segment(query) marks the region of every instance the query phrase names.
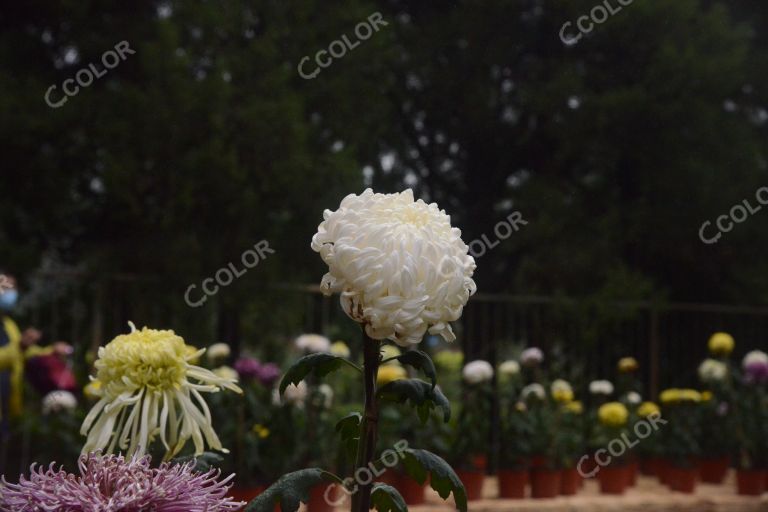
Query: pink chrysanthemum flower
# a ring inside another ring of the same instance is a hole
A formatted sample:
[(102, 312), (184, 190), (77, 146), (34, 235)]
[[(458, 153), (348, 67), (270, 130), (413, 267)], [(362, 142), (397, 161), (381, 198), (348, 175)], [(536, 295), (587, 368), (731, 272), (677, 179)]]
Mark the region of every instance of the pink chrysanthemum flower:
[(144, 511), (163, 512), (214, 512), (239, 510), (244, 504), (232, 501), (227, 495), (232, 475), (218, 482), (219, 470), (211, 470), (205, 473), (193, 472), (193, 463), (185, 464), (162, 463), (159, 468), (150, 468), (150, 456), (127, 458), (114, 455), (92, 454), (81, 456), (78, 463), (80, 475), (69, 474), (62, 469), (55, 469), (53, 463), (47, 468), (32, 466), (29, 479), (22, 475), (18, 484), (7, 483), (3, 477), (0, 486), (0, 512), (140, 512)]

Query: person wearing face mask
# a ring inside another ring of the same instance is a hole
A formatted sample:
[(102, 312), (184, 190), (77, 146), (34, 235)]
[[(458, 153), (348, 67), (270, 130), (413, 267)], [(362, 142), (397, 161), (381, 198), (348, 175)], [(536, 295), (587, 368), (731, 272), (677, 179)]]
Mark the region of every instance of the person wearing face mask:
[(10, 315), (18, 301), (19, 295), (15, 280), (11, 275), (0, 274), (0, 422), (5, 426), (9, 417), (16, 417), (21, 414), (23, 401), (23, 384), (25, 363), (27, 359), (39, 356), (54, 354), (63, 356), (71, 353), (71, 347), (65, 343), (59, 342), (50, 347), (42, 348), (37, 345), (42, 336), (40, 331), (31, 327), (22, 332)]

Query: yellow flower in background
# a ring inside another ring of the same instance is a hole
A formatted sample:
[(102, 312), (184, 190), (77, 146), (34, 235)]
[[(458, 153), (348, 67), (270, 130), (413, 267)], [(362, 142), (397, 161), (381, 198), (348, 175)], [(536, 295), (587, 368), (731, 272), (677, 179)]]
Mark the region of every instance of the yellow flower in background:
[[(389, 359), (400, 356), (402, 353), (400, 349), (396, 346), (391, 344), (384, 344), (381, 349), (382, 357), (384, 359)], [(401, 364), (397, 361), (393, 360), (394, 361), (389, 361), (384, 365), (397, 365)]]
[(344, 358), (350, 358), (351, 352), (348, 346), (345, 342), (341, 341), (337, 341), (332, 343), (330, 349), (331, 354)]
[(710, 338), (708, 342), (708, 348), (711, 353), (715, 355), (726, 356), (732, 352), (735, 346), (734, 338), (730, 334), (723, 332), (715, 332)]
[(652, 415), (660, 415), (660, 408), (653, 402), (647, 401), (644, 402), (638, 407), (637, 412), (638, 416), (643, 417), (641, 418), (646, 418)]
[(560, 403), (566, 403), (571, 402), (574, 398), (574, 394), (571, 385), (566, 381), (562, 379), (558, 379), (553, 381), (551, 385), (551, 394), (554, 401)]
[(527, 412), (528, 409), (526, 403), (523, 401), (518, 401), (515, 405), (515, 409), (519, 412)]
[(624, 357), (619, 360), (617, 365), (619, 372), (624, 373), (628, 373), (636, 371), (639, 367), (637, 360), (633, 357)]
[(598, 419), (603, 425), (611, 427), (620, 427), (627, 424), (629, 413), (625, 405), (619, 402), (610, 402), (601, 406), (598, 410)]
[(700, 399), (703, 403), (704, 402), (710, 401), (713, 397), (713, 393), (710, 391), (702, 391), (700, 395)]
[(237, 381), (239, 376), (236, 370), (226, 365), (223, 365), (213, 370), (213, 373), (217, 376), (223, 379), (230, 381)]
[(253, 425), (252, 430), (260, 439), (264, 439), (270, 436), (270, 430), (265, 426), (261, 424), (258, 423)]
[(583, 405), (581, 401), (575, 400), (577, 401), (570, 401), (569, 403), (565, 404), (565, 409), (569, 412), (576, 414), (582, 414), (583, 410)]
[(671, 404), (676, 403), (680, 401), (680, 389), (674, 388), (668, 388), (670, 389), (663, 390), (660, 394), (660, 400), (662, 404)]
[(379, 368), (377, 376), (377, 381), (378, 385), (382, 386), (390, 382), (406, 378), (407, 374), (404, 368), (398, 365), (384, 365)]
[(102, 385), (100, 381), (94, 379), (86, 385), (83, 389), (83, 393), (86, 398), (93, 400), (100, 398), (101, 394)]
[(121, 451), (127, 457), (144, 455), (158, 436), (166, 449), (166, 460), (176, 455), (190, 438), (194, 442), (196, 455), (203, 452), (207, 443), (214, 450), (225, 451), (213, 427), (210, 411), (200, 392), (216, 392), (223, 388), (241, 392), (234, 380), (223, 378), (206, 369), (192, 365), (190, 361), (200, 356), (205, 350), (196, 351), (171, 330), (138, 329), (130, 322), (131, 332), (126, 335), (119, 335), (99, 350), (95, 364), (96, 378), (101, 384), (100, 399), (93, 407), (82, 424), (81, 434), (88, 436), (81, 453), (85, 454), (95, 451), (110, 453)]
[(447, 350), (443, 350), (435, 354), (434, 361), (437, 366), (446, 371), (455, 373), (461, 370), (463, 366), (464, 358), (463, 353), (459, 351)]
[(692, 389), (681, 389), (680, 391), (679, 400), (681, 401), (700, 402), (702, 399), (701, 393), (699, 391)]

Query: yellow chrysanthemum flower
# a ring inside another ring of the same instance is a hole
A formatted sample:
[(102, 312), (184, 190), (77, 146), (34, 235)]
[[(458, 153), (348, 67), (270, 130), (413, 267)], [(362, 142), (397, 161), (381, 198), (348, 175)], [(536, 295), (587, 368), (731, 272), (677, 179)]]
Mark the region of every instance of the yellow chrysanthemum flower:
[[(391, 344), (384, 344), (381, 349), (382, 357), (384, 359), (391, 359), (400, 356), (402, 353), (400, 349), (396, 346)], [(389, 361), (384, 365), (397, 365), (400, 363), (394, 360), (393, 361)]]
[(260, 439), (264, 439), (270, 436), (270, 429), (265, 426), (261, 424), (257, 423), (253, 425), (252, 430)]
[(735, 346), (734, 338), (730, 334), (723, 332), (715, 332), (710, 338), (708, 342), (708, 348), (710, 352), (715, 355), (725, 356), (730, 354), (733, 350)]
[(338, 356), (338, 357), (349, 358), (351, 354), (351, 352), (348, 346), (345, 342), (341, 341), (337, 341), (332, 343), (330, 349), (331, 354)]
[(604, 425), (611, 427), (620, 427), (627, 424), (629, 413), (625, 405), (619, 402), (610, 402), (601, 406), (598, 410), (598, 420)]
[(576, 414), (581, 414), (583, 411), (583, 405), (581, 401), (575, 400), (577, 401), (571, 401), (566, 404), (565, 405), (565, 409), (569, 412)]
[(406, 378), (407, 374), (404, 368), (398, 365), (384, 365), (379, 368), (377, 376), (377, 381), (378, 385), (382, 386), (390, 382)]
[(638, 407), (637, 412), (638, 416), (643, 417), (641, 418), (646, 418), (652, 415), (660, 415), (660, 408), (653, 402), (647, 401), (644, 402)]
[(131, 333), (118, 336), (105, 346), (100, 348), (95, 366), (97, 372), (96, 378), (101, 384), (100, 399), (93, 407), (82, 424), (81, 433), (88, 436), (82, 452), (87, 453), (99, 450), (113, 454), (117, 448), (127, 456), (144, 455), (155, 438), (159, 437), (166, 449), (166, 458), (170, 458), (179, 452), (190, 438), (194, 441), (196, 455), (202, 453), (206, 443), (213, 449), (225, 452), (212, 425), (211, 413), (200, 392), (216, 392), (223, 388), (241, 392), (234, 380), (220, 377), (208, 370), (191, 364), (190, 360), (200, 356), (205, 350), (192, 352), (183, 339), (170, 330), (157, 330), (145, 328), (139, 331), (131, 322)]
[(700, 402), (702, 399), (701, 393), (699, 391), (692, 389), (681, 389), (679, 397), (680, 401)]
[(639, 367), (637, 360), (633, 357), (624, 357), (619, 360), (617, 365), (619, 372), (624, 373), (628, 373), (636, 371)]
[(710, 391), (704, 391), (700, 393), (700, 399), (703, 403), (704, 402), (710, 401), (713, 397), (713, 393)]
[(443, 350), (435, 354), (434, 361), (437, 366), (442, 369), (449, 372), (458, 372), (463, 367), (464, 357), (462, 351), (447, 350)]
[(574, 394), (571, 385), (566, 381), (562, 379), (558, 379), (552, 382), (551, 389), (551, 394), (554, 401), (560, 403), (566, 403), (571, 402), (574, 398)]
[(676, 403), (680, 401), (680, 390), (676, 388), (668, 388), (670, 389), (663, 390), (660, 394), (659, 398), (661, 403), (666, 405), (667, 404), (671, 404)]

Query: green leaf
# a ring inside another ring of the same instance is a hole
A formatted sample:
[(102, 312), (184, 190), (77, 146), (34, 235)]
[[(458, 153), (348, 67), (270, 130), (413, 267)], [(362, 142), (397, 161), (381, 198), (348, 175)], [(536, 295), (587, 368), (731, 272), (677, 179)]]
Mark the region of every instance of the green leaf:
[(282, 395), (289, 384), (297, 384), (306, 378), (307, 375), (313, 372), (319, 379), (339, 368), (344, 362), (343, 358), (327, 353), (315, 353), (303, 357), (296, 361), (288, 370), (285, 374), (280, 384), (279, 390)]
[(363, 416), (357, 412), (353, 412), (338, 421), (335, 428), (340, 435), (342, 443), (348, 455), (349, 455), (353, 458), (357, 450), (357, 446), (360, 435), (360, 424)]
[(375, 483), (371, 495), (371, 506), (379, 512), (408, 512), (407, 506), (403, 498), (396, 489), (388, 485), (380, 483)]
[(467, 498), (464, 485), (447, 462), (438, 456), (426, 450), (408, 448), (404, 450), (403, 465), (407, 474), (422, 485), (430, 474), (430, 486), (445, 500), (453, 493), (456, 508), (462, 512), (467, 512)]
[(224, 460), (222, 456), (216, 453), (210, 452), (204, 452), (197, 456), (190, 455), (178, 457), (171, 460), (172, 463), (183, 464), (187, 464), (191, 461), (194, 461), (193, 471), (204, 473), (209, 471), (213, 468), (218, 467)]
[(440, 407), (443, 411), (443, 418), (446, 423), (450, 419), (451, 414), (450, 403), (439, 388), (432, 388), (429, 383), (416, 379), (404, 379), (400, 380), (396, 380), (386, 384), (379, 389), (378, 394), (381, 400), (399, 403), (409, 402), (416, 408), (422, 423), (426, 422), (432, 410), (436, 407)]
[(436, 386), (437, 380), (436, 370), (434, 364), (428, 354), (420, 350), (410, 350), (395, 358), (397, 360), (404, 365), (408, 365), (423, 372), (427, 378), (431, 380), (433, 389)]
[(279, 503), (281, 512), (294, 512), (299, 509), (300, 502), (308, 503), (311, 489), (316, 486), (326, 482), (340, 482), (339, 478), (332, 474), (319, 468), (309, 468), (286, 474), (281, 477), (271, 486), (247, 505), (243, 512), (273, 512), (275, 506)]

